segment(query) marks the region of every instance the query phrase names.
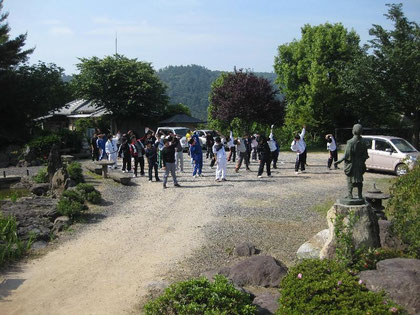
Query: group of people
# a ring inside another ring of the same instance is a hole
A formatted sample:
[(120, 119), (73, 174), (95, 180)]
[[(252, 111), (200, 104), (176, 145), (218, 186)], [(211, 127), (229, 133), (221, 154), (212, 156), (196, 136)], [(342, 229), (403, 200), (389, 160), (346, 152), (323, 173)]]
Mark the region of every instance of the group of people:
[[(117, 157), (122, 158), (122, 172), (131, 173), (133, 167), (133, 178), (138, 176), (138, 165), (140, 165), (140, 175), (145, 176), (145, 158), (147, 159), (149, 182), (153, 179), (153, 170), (156, 181), (160, 181), (158, 169), (164, 169), (163, 187), (166, 188), (168, 178), (171, 174), (175, 186), (179, 188), (176, 171), (184, 172), (183, 148), (180, 141), (181, 136), (172, 133), (166, 134), (160, 133), (156, 134), (153, 130), (147, 128), (144, 136), (140, 138), (132, 130), (123, 135), (118, 131), (116, 135), (106, 135), (97, 130), (91, 139), (92, 161), (106, 159), (114, 162), (111, 168), (117, 168)], [(226, 181), (227, 162), (236, 162), (235, 169), (237, 174), (244, 163), (246, 171), (250, 171), (250, 161), (259, 162), (257, 177), (261, 178), (265, 169), (268, 177), (271, 177), (271, 165), (276, 170), (279, 156), (279, 145), (274, 136), (273, 131), (274, 125), (272, 125), (269, 137), (260, 134), (248, 135), (234, 138), (232, 130), (226, 140), (219, 136), (214, 138), (212, 133), (206, 134), (206, 158), (211, 160), (210, 165), (211, 169), (216, 165), (215, 181)], [(188, 143), (188, 154), (191, 159), (193, 177), (203, 177), (203, 154), (201, 141), (197, 132), (190, 132), (185, 136)], [(307, 153), (305, 140), (306, 126), (303, 126), (302, 131), (296, 134), (291, 144), (291, 150), (297, 153), (294, 173), (305, 172)], [(330, 154), (327, 165), (330, 170), (333, 162), (337, 160), (337, 146), (333, 136), (329, 134), (325, 136)], [(229, 150), (229, 154), (226, 153), (225, 145)]]

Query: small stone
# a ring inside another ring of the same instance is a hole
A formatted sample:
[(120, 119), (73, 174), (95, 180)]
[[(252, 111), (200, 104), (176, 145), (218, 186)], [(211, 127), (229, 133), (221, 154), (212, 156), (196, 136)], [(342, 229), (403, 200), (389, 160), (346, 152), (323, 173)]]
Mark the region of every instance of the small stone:
[(67, 216), (60, 216), (55, 219), (54, 224), (52, 231), (55, 233), (59, 232), (70, 225), (71, 225), (71, 221), (69, 217)]
[(31, 249), (34, 250), (38, 250), (46, 248), (48, 244), (46, 241), (38, 241), (34, 242), (31, 246)]
[(256, 254), (257, 253), (257, 249), (256, 248), (252, 243), (245, 242), (235, 247), (235, 254), (238, 256), (251, 256)]

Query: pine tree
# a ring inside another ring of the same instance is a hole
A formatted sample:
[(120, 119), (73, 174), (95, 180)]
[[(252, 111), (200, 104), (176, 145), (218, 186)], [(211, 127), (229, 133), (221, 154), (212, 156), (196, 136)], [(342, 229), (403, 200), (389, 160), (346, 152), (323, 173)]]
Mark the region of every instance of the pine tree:
[(29, 55), (34, 51), (34, 48), (22, 51), (22, 49), (25, 44), (27, 34), (22, 34), (11, 40), (9, 34), (10, 28), (6, 20), (9, 14), (2, 12), (3, 6), (3, 0), (0, 0), (0, 71), (5, 70), (12, 69), (21, 63), (23, 63), (27, 60)]

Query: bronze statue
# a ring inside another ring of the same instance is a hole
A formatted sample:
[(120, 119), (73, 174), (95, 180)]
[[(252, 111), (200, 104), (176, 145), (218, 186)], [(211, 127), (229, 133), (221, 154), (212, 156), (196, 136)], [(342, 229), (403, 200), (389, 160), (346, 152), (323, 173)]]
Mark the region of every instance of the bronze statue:
[[(344, 161), (345, 165), (344, 171), (347, 177), (348, 195), (344, 200), (340, 200), (344, 203), (351, 204), (359, 204), (364, 202), (362, 194), (363, 184), (363, 174), (365, 173), (366, 169), (365, 161), (369, 158), (366, 144), (363, 141), (361, 135), (363, 130), (361, 124), (357, 124), (353, 126), (353, 138), (348, 141), (345, 152), (344, 157), (338, 161), (334, 163), (335, 166)], [(354, 200), (352, 192), (354, 187), (357, 187), (358, 191), (358, 198)]]

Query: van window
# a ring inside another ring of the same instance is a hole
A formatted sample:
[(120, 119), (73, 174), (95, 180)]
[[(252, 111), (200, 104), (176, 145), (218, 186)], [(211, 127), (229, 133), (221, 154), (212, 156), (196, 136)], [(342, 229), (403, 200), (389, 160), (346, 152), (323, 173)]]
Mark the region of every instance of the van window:
[(386, 149), (389, 149), (393, 151), (393, 149), (391, 145), (387, 141), (380, 139), (376, 139), (375, 142), (375, 150), (384, 151), (386, 151)]
[(181, 136), (182, 137), (186, 136), (186, 135), (188, 131), (188, 129), (176, 129), (174, 130), (176, 134)]
[(363, 138), (363, 142), (364, 142), (368, 149), (372, 149), (372, 140), (374, 139), (370, 138)]
[(412, 147), (410, 143), (403, 139), (392, 139), (391, 141), (401, 152), (406, 153), (412, 152), (416, 152), (416, 150)]

